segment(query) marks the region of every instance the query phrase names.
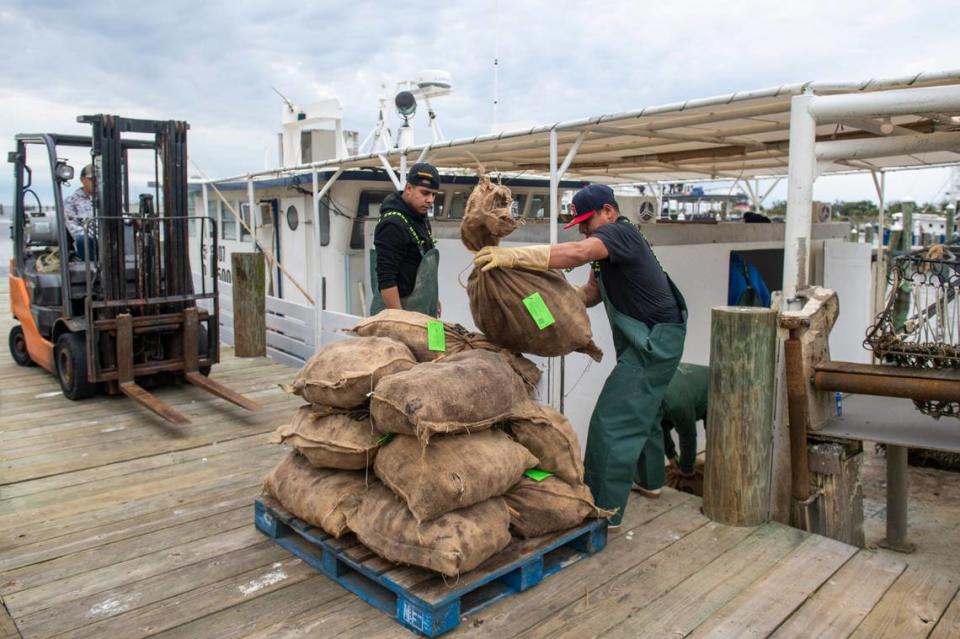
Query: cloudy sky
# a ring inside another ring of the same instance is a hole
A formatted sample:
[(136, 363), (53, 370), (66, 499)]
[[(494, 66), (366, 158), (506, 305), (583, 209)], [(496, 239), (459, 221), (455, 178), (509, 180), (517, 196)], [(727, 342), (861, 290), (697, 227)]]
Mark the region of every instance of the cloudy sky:
[[(390, 86), (424, 68), (442, 68), (452, 73), (457, 93), (436, 103), (445, 134), (455, 137), (487, 132), (492, 124), (493, 58), (500, 51), (500, 121), (543, 123), (807, 80), (857, 80), (960, 67), (960, 26), (955, 1), (911, 0), (768, 2), (581, 2), (518, 0), (475, 0), (469, 3), (433, 2), (314, 1), (295, 3), (231, 1), (0, 0), (0, 19), (5, 61), (0, 67), (0, 137), (8, 148), (16, 131), (86, 132), (75, 120), (77, 114), (99, 112), (190, 121), (190, 156), (207, 174), (220, 176), (264, 168), (265, 157), (274, 165), (281, 104), (272, 86), (302, 105), (334, 93), (344, 102), (345, 126), (364, 135), (374, 126), (381, 83)], [(946, 169), (891, 175), (888, 196), (930, 200), (943, 194)], [(815, 195), (820, 199), (875, 197), (869, 176), (820, 179)], [(10, 170), (0, 172), (0, 201), (10, 202)], [(783, 185), (772, 196), (784, 195)]]

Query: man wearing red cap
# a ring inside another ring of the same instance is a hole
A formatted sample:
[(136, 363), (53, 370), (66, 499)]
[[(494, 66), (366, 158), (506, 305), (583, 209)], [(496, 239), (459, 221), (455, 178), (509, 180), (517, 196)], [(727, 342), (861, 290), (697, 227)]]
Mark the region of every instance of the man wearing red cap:
[(584, 240), (553, 245), (538, 245), (514, 248), (486, 247), (477, 253), (474, 263), (484, 271), (494, 268), (517, 268), (542, 271), (594, 264), (588, 282), (577, 291), (588, 307), (603, 301), (611, 326), (618, 362), (605, 383), (591, 417), (585, 457), (585, 479), (599, 507), (619, 510), (611, 520), (613, 529), (620, 525), (632, 485), (647, 497), (657, 497), (665, 479), (664, 442), (658, 414), (665, 393), (682, 355), (686, 329), (686, 306), (682, 295), (662, 268), (642, 233), (626, 218), (621, 216), (611, 187), (594, 183), (575, 193), (571, 207), (575, 216), (564, 228), (578, 225)]

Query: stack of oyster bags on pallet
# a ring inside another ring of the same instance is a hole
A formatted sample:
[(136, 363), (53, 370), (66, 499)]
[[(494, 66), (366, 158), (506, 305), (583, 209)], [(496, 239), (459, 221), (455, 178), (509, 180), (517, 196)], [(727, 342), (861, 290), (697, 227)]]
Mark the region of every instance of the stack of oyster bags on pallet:
[(264, 488), (291, 513), (337, 537), (350, 530), (373, 551), (390, 561), (424, 567), (452, 577), (471, 570), (509, 544), (513, 536), (534, 537), (580, 525), (585, 518), (603, 516), (584, 484), (579, 442), (565, 417), (529, 399), (539, 376), (539, 369), (527, 359), (497, 347), (482, 336), (417, 313), (389, 310), (362, 321), (354, 330), (359, 337), (332, 343), (316, 353), (296, 377), (291, 389), (311, 403), (274, 434), (274, 441), (288, 444), (295, 450), (267, 476)]

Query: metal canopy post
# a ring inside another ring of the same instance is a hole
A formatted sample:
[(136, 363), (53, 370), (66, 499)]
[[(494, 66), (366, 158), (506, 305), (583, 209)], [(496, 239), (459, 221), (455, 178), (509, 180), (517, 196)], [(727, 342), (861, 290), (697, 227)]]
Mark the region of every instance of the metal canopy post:
[[(554, 128), (549, 131), (549, 152), (550, 178), (549, 201), (550, 227), (550, 245), (558, 243), (559, 233), (559, 182), (560, 172), (558, 166), (558, 130)], [(563, 404), (564, 382), (563, 377), (564, 357), (548, 358), (547, 393), (549, 405), (563, 414)]]
[(323, 266), (320, 231), (321, 226), (320, 209), (321, 200), (337, 181), (345, 170), (339, 167), (322, 188), (318, 190), (319, 180), (317, 167), (313, 167), (312, 176), (313, 210), (316, 222), (313, 243), (317, 258), (315, 266), (316, 277), (314, 291), (315, 323), (315, 344), (318, 349), (321, 343), (322, 315), (325, 305)]
[(809, 108), (814, 99), (813, 95), (801, 95), (791, 98), (789, 146), (788, 199), (786, 220), (783, 285), (783, 297), (785, 301), (794, 298), (798, 290), (806, 288), (808, 281), (809, 246), (812, 218), (812, 187), (816, 177), (815, 146), (816, 122)]
[(550, 130), (549, 137), (549, 153), (550, 175), (549, 197), (550, 199), (550, 244), (554, 244), (558, 243), (559, 189), (558, 152), (558, 134), (556, 128)]
[(386, 171), (389, 178), (390, 178), (397, 190), (402, 190), (402, 186), (400, 182), (398, 177), (384, 154), (378, 154), (378, 158), (380, 159), (381, 163)]

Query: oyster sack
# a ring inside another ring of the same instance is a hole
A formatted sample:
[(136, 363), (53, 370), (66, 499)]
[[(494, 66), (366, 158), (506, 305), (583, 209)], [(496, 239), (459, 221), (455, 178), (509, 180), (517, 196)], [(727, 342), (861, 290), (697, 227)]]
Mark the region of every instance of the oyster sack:
[(313, 404), (347, 409), (362, 406), (368, 401), (368, 395), (383, 377), (412, 368), (416, 363), (414, 356), (402, 342), (383, 337), (366, 337), (337, 341), (324, 347), (311, 357), (297, 375), (290, 390)]
[(525, 477), (503, 496), (511, 510), (511, 529), (519, 536), (526, 538), (537, 537), (553, 532), (570, 529), (579, 525), (588, 517), (597, 518), (612, 516), (611, 512), (599, 508), (595, 505), (589, 488), (584, 484), (571, 485), (552, 475), (541, 481)]
[(439, 436), (432, 439), (429, 445), (423, 446), (417, 438), (403, 435), (396, 436), (384, 446), (377, 457), (374, 467), (377, 477), (404, 501), (417, 521), (423, 522), (457, 509), (466, 507), (504, 493), (520, 480), (525, 470), (537, 466), (538, 460), (524, 447), (499, 430), (488, 430), (470, 434)]
[(482, 350), (473, 350), (452, 355), (433, 362), (421, 363), (408, 370), (385, 377), (378, 385), (371, 400), (370, 409), (374, 424), (381, 432), (417, 436), (425, 445), (434, 434), (455, 434), (485, 430), (508, 419), (516, 405), (527, 400), (529, 396), (522, 380), (498, 354)]
[(265, 478), (264, 489), (288, 511), (303, 520), (335, 537), (339, 537), (348, 531), (346, 522), (347, 514), (357, 506), (361, 497), (368, 491), (367, 480), (364, 472), (323, 469), (314, 468), (305, 457), (293, 451), (280, 462)]
[(551, 407), (530, 402), (520, 406), (510, 420), (510, 430), (514, 438), (540, 460), (538, 468), (551, 472), (561, 479), (571, 484), (583, 483), (584, 477), (584, 469), (578, 437), (566, 417)]
[(367, 492), (359, 506), (348, 514), (348, 525), (365, 546), (387, 560), (426, 568), (450, 577), (455, 577), (476, 567), (508, 545), (511, 540), (509, 511), (503, 499), (496, 497), (462, 509), (456, 510), (429, 521), (418, 523), (403, 501), (383, 484), (378, 483)]
[[(592, 332), (584, 303), (559, 270), (531, 271), (516, 269), (494, 269), (484, 272), (475, 267), (468, 278), (467, 289), (472, 317), (478, 328), (494, 343), (511, 351), (529, 353), (550, 357), (581, 351), (599, 362), (603, 354), (592, 340)], [(506, 186), (492, 184), (486, 176), (482, 176), (469, 197), (461, 227), (461, 238), (465, 246), (474, 252), (485, 246), (495, 246), (516, 228), (517, 222), (510, 215), (511, 192)], [(538, 323), (523, 301), (537, 294), (552, 317), (550, 324)]]
[(315, 467), (351, 470), (360, 470), (372, 465), (379, 449), (378, 441), (383, 435), (374, 429), (368, 413), (364, 411), (325, 415), (314, 411), (310, 405), (299, 408), (290, 423), (278, 427), (271, 436), (271, 443), (286, 443), (298, 451)]

